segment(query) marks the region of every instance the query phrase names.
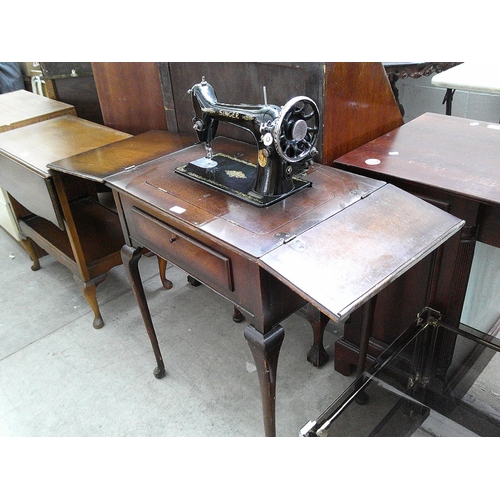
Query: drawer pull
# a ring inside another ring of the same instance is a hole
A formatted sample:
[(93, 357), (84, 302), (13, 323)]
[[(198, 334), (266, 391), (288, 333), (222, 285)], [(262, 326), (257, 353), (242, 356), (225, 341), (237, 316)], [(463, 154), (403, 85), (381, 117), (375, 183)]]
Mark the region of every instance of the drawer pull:
[(172, 243), (177, 240), (177, 237), (173, 236), (169, 238), (170, 243)]

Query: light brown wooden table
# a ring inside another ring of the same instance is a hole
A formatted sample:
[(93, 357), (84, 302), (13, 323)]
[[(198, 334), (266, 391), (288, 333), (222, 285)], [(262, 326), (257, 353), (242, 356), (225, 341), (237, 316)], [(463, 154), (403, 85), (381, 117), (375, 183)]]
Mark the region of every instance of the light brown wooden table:
[(49, 162), (128, 138), (129, 135), (79, 118), (71, 114), (61, 116), (0, 133), (0, 184), (8, 193), (21, 233), (21, 242), (33, 261), (32, 270), (40, 269), (39, 259), (34, 249), (33, 242), (71, 270), (94, 314), (93, 327), (100, 328), (103, 324), (96, 296), (96, 286), (105, 279), (108, 270), (121, 263), (120, 254), (123, 238), (117, 215), (99, 203), (94, 184), (86, 180), (54, 174), (46, 167)]
[(67, 114), (77, 115), (73, 106), (65, 103), (34, 94), (25, 90), (19, 90), (0, 95), (0, 132), (3, 132), (48, 119)]

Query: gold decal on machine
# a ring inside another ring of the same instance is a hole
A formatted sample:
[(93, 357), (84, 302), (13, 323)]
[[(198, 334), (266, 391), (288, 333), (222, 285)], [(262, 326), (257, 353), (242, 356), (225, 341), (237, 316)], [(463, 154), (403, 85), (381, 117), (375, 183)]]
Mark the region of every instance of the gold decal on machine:
[(267, 165), (268, 157), (267, 150), (264, 149), (260, 149), (258, 153), (258, 160), (259, 166), (264, 167)]

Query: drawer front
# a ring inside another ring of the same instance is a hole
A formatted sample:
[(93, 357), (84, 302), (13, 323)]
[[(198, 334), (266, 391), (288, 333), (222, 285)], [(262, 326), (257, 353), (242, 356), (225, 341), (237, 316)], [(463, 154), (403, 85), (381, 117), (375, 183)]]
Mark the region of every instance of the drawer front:
[(171, 262), (212, 288), (223, 293), (234, 291), (234, 284), (230, 258), (214, 250), (132, 205), (126, 211), (126, 217), (131, 237), (140, 244), (167, 260)]
[(3, 188), (23, 206), (33, 213), (56, 224), (60, 229), (64, 229), (63, 219), (54, 186), (50, 177), (45, 177), (39, 174), (19, 163), (1, 154), (0, 155), (0, 186)]

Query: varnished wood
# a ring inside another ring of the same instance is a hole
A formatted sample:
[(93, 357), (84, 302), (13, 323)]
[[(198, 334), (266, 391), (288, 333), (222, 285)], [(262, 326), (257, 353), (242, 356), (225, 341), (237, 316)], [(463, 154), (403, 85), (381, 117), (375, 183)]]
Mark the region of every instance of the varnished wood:
[(92, 68), (103, 117), (104, 124), (111, 127), (134, 135), (151, 130), (167, 130), (166, 116), (162, 98), (160, 78), (158, 63), (148, 62), (93, 62)]
[(307, 319), (313, 329), (313, 344), (307, 356), (308, 361), (316, 367), (320, 367), (329, 361), (329, 356), (324, 347), (323, 342), (324, 331), (329, 321), (329, 317), (325, 314), (309, 303), (306, 309), (306, 313)]
[(132, 286), (133, 292), (138, 302), (141, 314), (149, 337), (152, 345), (153, 351), (157, 361), (157, 366), (154, 371), (155, 378), (163, 378), (166, 373), (164, 362), (160, 351), (156, 335), (154, 329), (148, 305), (146, 300), (138, 267), (138, 263), (142, 255), (142, 248), (135, 249), (124, 244), (121, 253), (126, 273)]
[(402, 125), (403, 121), (399, 108), (391, 89), (387, 75), (381, 63), (326, 63), (325, 80), (325, 97), (323, 115), (325, 133), (323, 141), (323, 163), (331, 165), (336, 158)]
[(162, 284), (165, 289), (170, 289), (174, 286), (173, 285), (171, 281), (167, 279), (166, 275), (167, 265), (167, 261), (159, 257), (157, 257), (159, 267), (159, 271), (160, 277)]
[[(33, 261), (33, 271), (40, 268), (37, 254), (32, 247), (34, 242), (70, 270), (81, 287), (83, 294), (94, 314), (93, 326), (100, 329), (104, 324), (99, 309), (96, 293), (97, 285), (104, 280), (109, 269), (121, 264), (121, 250), (124, 240), (118, 214), (98, 202), (95, 185), (107, 174), (109, 166), (127, 168), (178, 148), (180, 143), (178, 137), (165, 132), (148, 134), (137, 141), (128, 134), (69, 115), (22, 127), (0, 134), (0, 182), (15, 200), (16, 214), (22, 234), (23, 244)], [(67, 157), (74, 158), (75, 163), (86, 165), (90, 170), (91, 175), (75, 175), (70, 171), (50, 169), (50, 164)], [(104, 149), (96, 163), (96, 156), (84, 156), (100, 146), (112, 145), (130, 139), (120, 151)]]
[(132, 137), (127, 134), (119, 133), (127, 142), (115, 142), (99, 148), (86, 151), (81, 154), (68, 155), (56, 161), (50, 162), (50, 169), (77, 177), (103, 183), (108, 176), (129, 169), (190, 145), (194, 144), (196, 138), (192, 135), (172, 133), (163, 131), (154, 130)]
[[(31, 213), (24, 210), (16, 214), (23, 238), (22, 242), (34, 262), (32, 270), (41, 268), (32, 250), (32, 241), (70, 269), (81, 287), (83, 295), (94, 313), (93, 326), (100, 329), (104, 324), (97, 304), (96, 287), (104, 279), (108, 270), (121, 263), (119, 251), (124, 242), (117, 215), (96, 202), (93, 189), (87, 189), (87, 182), (76, 178), (75, 186), (80, 185), (76, 190), (69, 179), (64, 180), (60, 175), (54, 175), (46, 168), (45, 161), (50, 158), (57, 159), (61, 151), (79, 152), (96, 144), (106, 144), (106, 140), (123, 139), (124, 134), (109, 130), (108, 135), (105, 127), (95, 128), (94, 124), (74, 118), (62, 117), (8, 132), (2, 135), (2, 149), (0, 178), (9, 180), (6, 185), (9, 192), (13, 191), (20, 205), (29, 209)], [(26, 145), (26, 138), (21, 137), (26, 130), (32, 147)], [(42, 147), (38, 150), (37, 141), (41, 141)], [(63, 123), (69, 123), (69, 127), (65, 129)], [(15, 137), (7, 136), (15, 131)], [(53, 120), (59, 121), (54, 128)], [(51, 151), (50, 143), (56, 144)], [(22, 151), (30, 153), (23, 157)], [(24, 189), (33, 185), (34, 189)], [(65, 143), (61, 146), (59, 139)]]
[(271, 331), (263, 335), (249, 324), (244, 331), (244, 335), (250, 348), (258, 373), (263, 404), (263, 410), (265, 435), (272, 437), (276, 435), (276, 422), (275, 418), (276, 398), (276, 381), (278, 360), (279, 354), (285, 333), (283, 328), (279, 325), (275, 326)]
[[(500, 153), (500, 130), (498, 125), (480, 121), (431, 113), (426, 113), (416, 119), (343, 156), (337, 160), (336, 166), (350, 165), (365, 173), (377, 177), (389, 178), (432, 188), (438, 192), (443, 191), (490, 204), (500, 204), (500, 178), (498, 174), (498, 157)], [(381, 163), (377, 165), (369, 165), (365, 161), (370, 158), (380, 159)], [(390, 155), (390, 151), (400, 153)]]

